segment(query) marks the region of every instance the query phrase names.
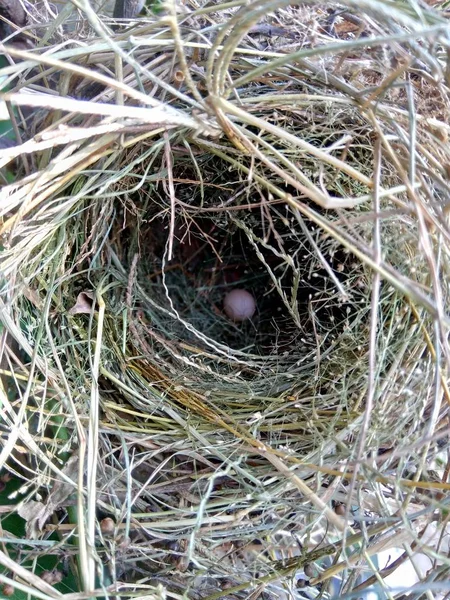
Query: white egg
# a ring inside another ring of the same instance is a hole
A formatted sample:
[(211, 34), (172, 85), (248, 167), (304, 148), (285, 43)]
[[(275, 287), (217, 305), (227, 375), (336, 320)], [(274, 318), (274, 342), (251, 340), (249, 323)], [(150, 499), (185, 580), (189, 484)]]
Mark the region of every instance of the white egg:
[(235, 321), (243, 321), (252, 318), (256, 310), (256, 303), (254, 298), (251, 293), (243, 289), (235, 289), (228, 293), (227, 293), (224, 299), (224, 311), (229, 318)]

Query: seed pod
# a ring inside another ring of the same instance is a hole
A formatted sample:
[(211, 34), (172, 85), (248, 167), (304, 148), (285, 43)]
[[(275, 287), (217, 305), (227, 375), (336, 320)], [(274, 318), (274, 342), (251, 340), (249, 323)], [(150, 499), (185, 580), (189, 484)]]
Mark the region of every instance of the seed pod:
[(309, 578), (313, 578), (316, 574), (316, 571), (313, 564), (309, 563), (306, 563), (304, 567), (304, 571), (305, 575)]
[(2, 588), (2, 592), (3, 596), (8, 597), (12, 596), (14, 594), (15, 588), (10, 584), (4, 584)]
[(109, 517), (105, 517), (100, 523), (100, 529), (102, 533), (106, 535), (110, 535), (114, 533), (116, 525), (115, 521), (111, 518)]
[(63, 578), (63, 574), (62, 572), (58, 570), (54, 570), (53, 572), (54, 576), (54, 582), (52, 583), (59, 583), (61, 582)]
[(42, 580), (43, 580), (49, 584), (52, 585), (62, 582), (63, 576), (62, 572), (56, 569), (54, 570), (49, 570), (42, 572), (40, 576)]
[(337, 515), (341, 516), (345, 516), (346, 510), (346, 506), (343, 504), (339, 504), (335, 506), (334, 510)]

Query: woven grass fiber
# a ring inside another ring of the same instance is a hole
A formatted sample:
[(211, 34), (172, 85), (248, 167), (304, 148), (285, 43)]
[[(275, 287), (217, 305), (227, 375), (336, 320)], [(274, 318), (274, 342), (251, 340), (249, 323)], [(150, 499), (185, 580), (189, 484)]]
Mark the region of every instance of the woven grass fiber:
[[(0, 72), (13, 141), (1, 149), (1, 419), (2, 537), (0, 581), (5, 595), (49, 599), (119, 598), (230, 599), (364, 598), (370, 589), (380, 598), (445, 598), (449, 591), (448, 492), (450, 488), (448, 298), (450, 231), (449, 27), (445, 8), (414, 1), (351, 0), (299, 3), (285, 0), (185, 1), (147, 6), (136, 19), (113, 21), (110, 9), (76, 0), (58, 5), (29, 4), (27, 25), (0, 46), (9, 63)], [(232, 289), (246, 289), (256, 298), (253, 318), (233, 323), (223, 311), (223, 296)], [(400, 566), (425, 556), (429, 562), (409, 580), (387, 579)], [(396, 560), (379, 559), (399, 548)]]

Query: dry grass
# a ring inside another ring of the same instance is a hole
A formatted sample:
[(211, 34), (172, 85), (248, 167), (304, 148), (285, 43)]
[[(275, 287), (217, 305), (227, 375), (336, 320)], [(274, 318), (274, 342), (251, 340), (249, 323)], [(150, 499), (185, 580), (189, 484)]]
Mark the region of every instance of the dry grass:
[[(26, 534), (13, 540), (5, 530), (0, 580), (43, 600), (69, 593), (68, 583), (42, 580), (39, 561), (44, 553), (64, 562), (77, 583), (69, 599), (113, 595), (156, 598), (301, 598), (303, 594), (352, 597), (376, 583), (381, 597), (401, 597), (383, 582), (389, 571), (374, 558), (382, 549), (402, 548), (404, 557), (425, 552), (436, 567), (421, 576), (410, 597), (437, 598), (448, 589), (448, 410), (449, 130), (446, 15), (412, 3), (354, 2), (316, 6), (264, 2), (203, 5), (166, 3), (160, 16), (149, 15), (117, 30), (85, 4), (63, 8), (60, 19), (28, 31), (43, 44), (28, 51), (5, 45), (12, 62), (2, 70), (10, 89), (4, 96), (13, 116), (18, 145), (0, 151), (7, 182), (1, 192), (2, 419), (5, 425), (0, 463), (20, 488), (5, 514), (18, 513), (27, 523)], [(231, 324), (221, 310), (224, 292), (243, 285), (256, 295), (259, 310), (251, 323)]]

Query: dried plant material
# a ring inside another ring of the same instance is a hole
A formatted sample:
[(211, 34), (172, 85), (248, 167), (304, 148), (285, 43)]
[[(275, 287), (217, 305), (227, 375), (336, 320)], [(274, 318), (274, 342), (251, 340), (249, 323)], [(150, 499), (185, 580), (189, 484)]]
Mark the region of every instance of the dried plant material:
[[(42, 531), (45, 524), (54, 512), (63, 506), (69, 496), (74, 493), (75, 484), (71, 485), (64, 481), (55, 481), (51, 490), (45, 503), (41, 501), (29, 500), (19, 505), (18, 514), (26, 520), (27, 534), (30, 539), (37, 539)], [(75, 453), (67, 462), (63, 470), (65, 475), (76, 480), (79, 466), (79, 457)]]
[(41, 299), (37, 290), (34, 290), (28, 287), (23, 288), (23, 293), (29, 301), (33, 303), (35, 307), (41, 310), (42, 310), (43, 306), (43, 303)]
[[(21, 142), (0, 150), (0, 165), (15, 159), (16, 178), (0, 189), (1, 281), (0, 308), (8, 394), (2, 394), (1, 417), (5, 424), (0, 463), (20, 481), (27, 532), (0, 560), (30, 596), (36, 588), (55, 598), (55, 588), (39, 576), (29, 584), (25, 567), (53, 554), (77, 580), (78, 593), (86, 597), (105, 595), (97, 586), (99, 569), (108, 577), (108, 594), (150, 598), (191, 596), (211, 600), (263, 595), (287, 600), (301, 584), (330, 595), (337, 579), (341, 596), (361, 594), (421, 553), (430, 556), (437, 568), (419, 574), (421, 590), (431, 590), (448, 580), (447, 507), (450, 474), (448, 422), (450, 224), (449, 220), (450, 110), (446, 52), (448, 17), (427, 5), (369, 0), (309, 5), (263, 0), (227, 3), (163, 2), (160, 14), (115, 22), (111, 5), (56, 3), (32, 13), (38, 45), (32, 53), (13, 48), (4, 74), (15, 87), (6, 94)], [(246, 319), (229, 318), (223, 308), (228, 293), (241, 289), (254, 299)], [(399, 558), (376, 563), (375, 556), (401, 545)], [(21, 344), (12, 359), (11, 339)]]
[(89, 314), (92, 312), (94, 295), (92, 292), (82, 291), (84, 292), (79, 293), (77, 297), (76, 302), (69, 311), (69, 314), (73, 315), (80, 314)]
[(30, 500), (20, 505), (17, 512), (27, 523), (27, 536), (31, 539), (37, 539), (42, 529), (50, 514), (47, 509), (47, 508), (43, 502), (32, 500)]

